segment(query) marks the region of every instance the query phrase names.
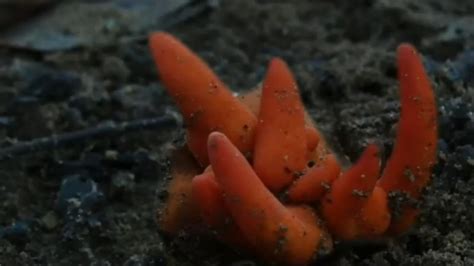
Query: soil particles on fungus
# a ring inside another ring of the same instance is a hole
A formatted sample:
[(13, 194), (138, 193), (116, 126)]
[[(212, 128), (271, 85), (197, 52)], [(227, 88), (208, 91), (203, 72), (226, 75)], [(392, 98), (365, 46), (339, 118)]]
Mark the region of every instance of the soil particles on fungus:
[[(50, 47), (50, 42), (41, 42), (41, 46), (20, 46), (2, 41), (0, 45), (0, 117), (1, 151), (23, 142), (26, 146), (17, 146), (14, 154), (0, 157), (0, 265), (264, 265), (257, 258), (222, 245), (211, 235), (184, 232), (176, 235), (163, 234), (156, 222), (156, 211), (166, 201), (171, 163), (168, 156), (171, 149), (185, 144), (185, 129), (177, 117), (177, 108), (159, 80), (147, 41), (149, 32), (165, 29), (180, 39), (207, 62), (222, 80), (237, 92), (248, 91), (264, 79), (269, 61), (274, 57), (284, 58), (296, 78), (304, 105), (329, 144), (347, 165), (356, 161), (366, 146), (376, 140), (381, 150), (382, 161), (386, 162), (394, 143), (399, 112), (399, 102), (395, 47), (404, 42), (412, 43), (420, 51), (436, 96), (439, 130), (437, 163), (420, 205), (421, 213), (415, 226), (408, 232), (389, 241), (351, 241), (336, 243), (332, 253), (317, 260), (314, 265), (474, 265), (474, 230), (471, 223), (474, 219), (474, 141), (474, 30), (474, 2), (469, 0), (451, 1), (434, 0), (412, 1), (294, 1), (220, 0), (202, 12), (198, 4), (184, 6), (177, 15), (165, 17), (169, 23), (152, 19), (146, 22), (134, 15), (141, 7), (131, 1), (88, 1), (62, 4), (58, 24), (83, 16), (81, 32), (75, 30), (80, 25), (64, 23), (61, 37)], [(90, 14), (81, 11), (107, 7), (108, 2), (119, 2), (119, 8), (88, 19)], [(29, 29), (16, 20), (15, 27), (1, 24), (1, 36), (10, 36), (19, 27), (23, 33)], [(195, 14), (182, 20), (183, 14)], [(38, 28), (48, 23), (34, 23)]]

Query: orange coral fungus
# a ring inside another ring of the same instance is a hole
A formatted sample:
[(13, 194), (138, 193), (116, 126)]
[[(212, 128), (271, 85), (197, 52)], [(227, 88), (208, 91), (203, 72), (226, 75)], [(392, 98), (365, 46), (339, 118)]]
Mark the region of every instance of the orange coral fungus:
[[(186, 157), (187, 151), (181, 149), (172, 157), (171, 180), (168, 190), (170, 195), (159, 213), (160, 228), (171, 235), (184, 228), (207, 228), (215, 232), (218, 239), (235, 248), (252, 252), (267, 263), (289, 265), (307, 265), (319, 254), (332, 251), (332, 238), (339, 240), (352, 240), (388, 237), (406, 232), (414, 223), (418, 212), (415, 204), (428, 183), (436, 156), (437, 127), (436, 106), (432, 89), (418, 54), (413, 47), (407, 44), (400, 45), (397, 55), (401, 98), (401, 112), (395, 145), (385, 168), (380, 170), (381, 163), (378, 147), (370, 144), (356, 163), (347, 169), (342, 169), (335, 155), (327, 146), (325, 140), (309, 117), (301, 101), (296, 83), (285, 62), (277, 58), (272, 60), (262, 86), (239, 98), (235, 97), (202, 60), (171, 35), (164, 33), (154, 33), (150, 39), (150, 45), (162, 81), (182, 112), (187, 126), (187, 145), (194, 159)], [(397, 196), (406, 199), (397, 209), (391, 209), (390, 199)]]

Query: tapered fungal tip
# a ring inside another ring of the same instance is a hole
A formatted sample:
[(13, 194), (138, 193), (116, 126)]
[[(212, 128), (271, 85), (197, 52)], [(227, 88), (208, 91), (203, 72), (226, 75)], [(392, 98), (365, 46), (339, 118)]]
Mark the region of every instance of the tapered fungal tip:
[(307, 144), (307, 148), (308, 152), (311, 152), (307, 155), (311, 156), (312, 155), (311, 153), (317, 148), (320, 141), (320, 137), (318, 131), (313, 127), (309, 126), (305, 126), (306, 138)]
[(284, 60), (278, 57), (275, 57), (271, 59), (269, 63), (269, 68), (282, 67), (286, 66), (286, 64)]
[(278, 76), (291, 77), (290, 79), (293, 79), (293, 76), (291, 70), (290, 70), (288, 65), (283, 59), (278, 57), (273, 57), (270, 61), (268, 65), (267, 76), (267, 82), (274, 81), (272, 80)]
[(402, 43), (398, 46), (397, 51), (398, 54), (407, 53), (415, 53), (417, 52), (415, 47), (412, 44), (408, 43)]
[[(202, 174), (198, 175), (196, 175), (192, 180), (193, 191), (196, 191), (196, 189), (194, 188), (199, 187), (204, 186), (204, 185), (207, 181), (206, 176)], [(195, 196), (195, 193), (193, 193), (193, 196)]]
[(380, 154), (380, 150), (378, 145), (373, 143), (369, 143), (366, 147), (356, 163), (355, 163), (351, 169), (360, 169), (356, 171), (362, 171), (371, 176), (373, 180), (377, 179), (380, 169), (381, 163)]
[(155, 31), (157, 32), (153, 32), (148, 35), (148, 40), (150, 45), (161, 45), (159, 46), (168, 45), (172, 45), (181, 44), (183, 47), (184, 45), (180, 39), (172, 34), (169, 33), (164, 31)]
[(208, 146), (209, 148), (213, 147), (218, 144), (218, 143), (223, 141), (226, 137), (223, 133), (215, 131), (213, 132), (211, 132), (208, 137)]
[(378, 159), (379, 159), (380, 155), (380, 149), (378, 145), (373, 143), (370, 143), (366, 148), (364, 152), (364, 155), (375, 157)]
[(165, 48), (174, 46), (175, 44), (179, 42), (175, 37), (168, 33), (164, 32), (155, 32), (150, 34), (148, 39), (149, 41), (149, 46), (150, 46), (152, 50), (161, 49), (165, 49)]
[(171, 35), (165, 32), (160, 31), (158, 32), (154, 32), (149, 35), (149, 39), (152, 40), (159, 40), (165, 38), (174, 38)]
[(207, 145), (207, 149), (209, 154), (209, 156), (214, 156), (212, 155), (219, 151), (218, 150), (222, 148), (223, 145), (228, 145), (229, 143), (232, 147), (233, 146), (232, 144), (225, 134), (215, 131), (216, 132), (211, 132), (208, 137)]
[(412, 60), (415, 60), (420, 58), (417, 49), (412, 45), (408, 43), (403, 43), (398, 46), (397, 51), (397, 60), (399, 65), (399, 67), (402, 62), (412, 62)]

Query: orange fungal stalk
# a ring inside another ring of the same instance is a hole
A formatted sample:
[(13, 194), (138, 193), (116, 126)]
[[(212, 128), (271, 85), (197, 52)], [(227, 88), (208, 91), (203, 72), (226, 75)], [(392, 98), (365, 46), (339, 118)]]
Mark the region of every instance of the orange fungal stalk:
[(226, 134), (233, 143), (244, 153), (250, 153), (253, 148), (253, 140), (256, 118), (248, 108), (237, 99), (227, 87), (202, 60), (179, 41), (167, 33), (160, 32), (150, 35), (150, 47), (160, 75), (160, 79), (164, 84), (170, 96), (174, 99), (183, 115), (187, 128), (187, 140), (188, 146), (202, 166), (206, 166), (208, 162), (206, 146), (207, 136), (213, 131), (218, 130)]
[(158, 220), (160, 225), (160, 229), (169, 234), (174, 234), (181, 230), (199, 222), (199, 213), (192, 199), (192, 178), (200, 172), (197, 164), (188, 150), (180, 149), (172, 151), (171, 160), (170, 172), (172, 179), (168, 185), (168, 195), (164, 207), (158, 211)]
[(256, 131), (254, 157), (253, 166), (257, 174), (263, 182), (271, 191), (276, 192), (280, 191), (292, 182), (295, 177), (296, 173), (301, 172), (306, 165), (307, 155), (307, 142), (306, 138), (307, 134), (305, 127), (304, 110), (295, 81), (286, 64), (280, 59), (274, 59), (270, 62), (267, 75), (263, 84), (262, 95), (260, 110), (258, 117), (258, 126)]
[(291, 202), (296, 203), (305, 203), (309, 204), (318, 202), (322, 197), (329, 190), (332, 183), (338, 176), (340, 172), (340, 166), (334, 155), (328, 155), (322, 164), (309, 169), (306, 174), (302, 176), (292, 184), (288, 191), (288, 197)]
[(211, 230), (215, 232), (217, 237), (229, 245), (243, 249), (248, 248), (248, 244), (245, 238), (242, 238), (242, 234), (239, 228), (235, 225), (229, 212), (225, 205), (223, 195), (219, 185), (215, 179), (213, 171), (207, 171), (199, 175), (195, 176), (192, 181), (192, 194), (197, 206), (198, 206), (201, 216), (205, 224), (209, 226)]
[[(368, 238), (369, 236), (365, 234), (364, 224), (372, 223), (369, 219), (378, 217), (369, 212), (363, 212), (369, 202), (373, 201), (373, 192), (380, 170), (380, 159), (377, 146), (372, 144), (368, 146), (357, 163), (332, 183), (331, 190), (325, 197), (322, 202), (322, 213), (325, 220), (330, 231), (340, 239), (353, 240), (360, 238)], [(383, 233), (388, 226), (390, 220), (390, 216), (387, 208), (375, 208), (374, 212), (384, 212), (381, 216), (386, 218), (382, 220), (376, 219), (373, 230), (376, 233)], [(381, 200), (386, 204), (386, 198), (382, 197), (374, 200)], [(370, 205), (380, 206), (376, 201)], [(379, 193), (374, 195), (379, 198)]]
[[(378, 185), (388, 193), (393, 192), (401, 192), (412, 198), (417, 199), (431, 178), (431, 168), (435, 165), (437, 148), (437, 111), (433, 91), (420, 58), (414, 47), (408, 44), (401, 44), (397, 50), (398, 76), (400, 84), (401, 110), (396, 139), (394, 147)], [(406, 231), (414, 222), (417, 213), (416, 208), (407, 203), (401, 211), (401, 216), (392, 222), (391, 229), (392, 233), (400, 233)]]
[(264, 259), (270, 262), (283, 262), (287, 265), (306, 265), (316, 253), (320, 244), (322, 232), (317, 223), (311, 223), (301, 220), (278, 201), (264, 185), (240, 151), (221, 133), (214, 132), (209, 137), (209, 156), (217, 181), (220, 185), (225, 196), (225, 202), (238, 226), (242, 229), (244, 235), (250, 243)]

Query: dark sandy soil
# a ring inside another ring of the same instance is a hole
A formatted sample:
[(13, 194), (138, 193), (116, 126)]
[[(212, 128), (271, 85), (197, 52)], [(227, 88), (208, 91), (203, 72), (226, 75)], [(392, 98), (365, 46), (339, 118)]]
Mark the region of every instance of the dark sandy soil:
[[(336, 149), (351, 160), (355, 159), (369, 140), (377, 139), (389, 154), (399, 107), (394, 52), (399, 43), (408, 41), (420, 49), (433, 82), (439, 105), (439, 163), (436, 167), (431, 185), (426, 191), (422, 214), (415, 229), (403, 236), (384, 243), (349, 243), (339, 246), (335, 253), (316, 265), (474, 265), (474, 91), (474, 2), (470, 0), (447, 1), (443, 0), (410, 1), (406, 0), (302, 1), (227, 0), (216, 7), (166, 29), (179, 37), (207, 61), (234, 90), (250, 89), (262, 79), (269, 57), (279, 56), (287, 60), (298, 79), (304, 101), (316, 121)], [(167, 151), (174, 141), (180, 141), (181, 128), (165, 127), (79, 142), (75, 145), (8, 158), (0, 157), (0, 265), (260, 265), (254, 259), (240, 255), (212, 241), (185, 234), (170, 238), (160, 234), (155, 221), (155, 210), (160, 203), (167, 166)], [(134, 27), (136, 18), (123, 18), (118, 25), (100, 15), (90, 22), (87, 13), (76, 12), (85, 24), (81, 34), (89, 38), (104, 26), (101, 37), (117, 41), (112, 43), (57, 47), (49, 51), (7, 45), (0, 48), (0, 123), (1, 147), (7, 147), (17, 142), (93, 127), (109, 120), (120, 122), (169, 115), (175, 108), (158, 81), (146, 44), (146, 33), (166, 26), (150, 23)], [(62, 30), (75, 35), (75, 31), (66, 26)], [(90, 6), (102, 1), (88, 1)]]

